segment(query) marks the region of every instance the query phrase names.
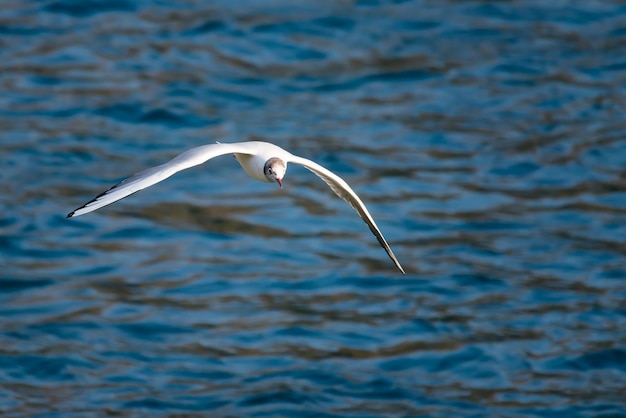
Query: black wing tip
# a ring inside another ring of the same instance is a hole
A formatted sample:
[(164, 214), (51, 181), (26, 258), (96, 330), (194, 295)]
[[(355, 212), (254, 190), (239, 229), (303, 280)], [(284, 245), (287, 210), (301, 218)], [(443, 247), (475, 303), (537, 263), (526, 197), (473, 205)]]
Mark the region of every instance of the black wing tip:
[[(401, 275), (406, 275), (406, 273), (404, 269), (397, 259), (395, 257), (392, 252), (390, 253), (388, 253), (391, 259), (395, 265), (398, 270), (403, 274)], [(390, 251), (392, 250), (390, 249), (389, 249)]]
[(75, 216), (76, 211), (80, 210), (85, 208), (92, 203), (97, 201), (100, 198), (106, 194), (112, 189), (117, 186), (117, 185), (110, 189), (100, 194), (85, 204), (74, 210), (66, 215), (66, 218), (71, 218)]
[(86, 204), (74, 210), (66, 215), (66, 218), (71, 218), (75, 216), (76, 212), (84, 208), (90, 203), (93, 201), (93, 200)]

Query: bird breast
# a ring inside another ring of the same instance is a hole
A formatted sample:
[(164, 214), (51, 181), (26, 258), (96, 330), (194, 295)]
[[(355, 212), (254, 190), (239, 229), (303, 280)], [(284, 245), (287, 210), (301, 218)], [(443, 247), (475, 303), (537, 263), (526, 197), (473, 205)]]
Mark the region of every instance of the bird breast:
[(239, 154), (235, 154), (236, 159), (247, 174), (251, 177), (260, 181), (267, 182), (271, 182), (267, 178), (264, 173), (264, 167), (266, 159), (257, 155)]

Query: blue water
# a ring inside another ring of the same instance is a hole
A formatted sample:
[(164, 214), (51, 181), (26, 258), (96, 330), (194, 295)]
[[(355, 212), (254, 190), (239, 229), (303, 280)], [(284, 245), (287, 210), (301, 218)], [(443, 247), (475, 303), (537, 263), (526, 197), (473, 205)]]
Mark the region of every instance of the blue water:
[[(7, 0), (0, 9), (0, 415), (11, 417), (185, 416), (328, 417), (420, 416), (626, 417), (626, 7), (620, 1), (464, 1), (263, 2)], [(307, 170), (290, 165), (284, 189), (249, 179), (230, 156), (187, 171), (116, 204), (81, 217), (66, 220), (65, 215), (127, 175), (163, 162), (188, 148), (216, 141), (268, 140), (322, 164), (344, 177), (363, 198), (408, 274), (401, 276), (356, 213)]]

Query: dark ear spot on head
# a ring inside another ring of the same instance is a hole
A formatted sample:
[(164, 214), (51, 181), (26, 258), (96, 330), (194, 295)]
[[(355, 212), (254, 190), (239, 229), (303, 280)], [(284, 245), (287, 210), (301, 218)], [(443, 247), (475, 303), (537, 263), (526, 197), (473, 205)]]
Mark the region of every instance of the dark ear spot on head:
[(265, 164), (264, 167), (264, 173), (266, 177), (272, 174), (274, 174), (274, 172), (272, 168), (274, 164), (278, 164), (284, 167), (285, 163), (280, 159), (275, 157), (271, 157), (273, 158), (268, 159)]

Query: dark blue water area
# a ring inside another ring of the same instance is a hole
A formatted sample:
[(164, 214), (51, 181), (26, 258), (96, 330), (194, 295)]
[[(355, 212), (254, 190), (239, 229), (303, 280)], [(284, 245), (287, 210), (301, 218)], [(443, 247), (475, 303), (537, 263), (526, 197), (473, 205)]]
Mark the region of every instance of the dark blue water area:
[[(626, 416), (626, 104), (626, 9), (621, 2), (467, 1), (249, 2), (8, 0), (0, 8), (0, 416), (12, 417), (191, 416), (410, 417), (613, 417)], [(321, 164), (344, 178), (362, 198), (406, 271), (402, 276), (356, 213), (309, 170), (290, 163), (283, 187), (250, 179), (231, 156), (222, 156), (92, 213), (68, 219), (64, 216), (132, 173), (163, 163), (185, 149), (215, 142), (266, 140)]]

